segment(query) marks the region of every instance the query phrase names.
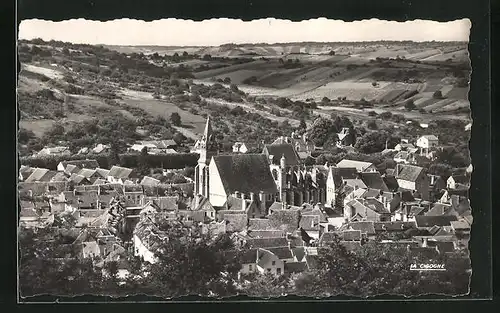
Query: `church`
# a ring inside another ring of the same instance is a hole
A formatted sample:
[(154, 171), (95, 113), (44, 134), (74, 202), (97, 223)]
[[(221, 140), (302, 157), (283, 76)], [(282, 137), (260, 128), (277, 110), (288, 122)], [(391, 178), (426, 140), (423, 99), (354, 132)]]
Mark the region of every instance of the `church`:
[(260, 207), (267, 210), (275, 201), (283, 202), (289, 205), (301, 205), (305, 203), (326, 203), (326, 176), (327, 170), (322, 166), (308, 166), (302, 165), (301, 159), (292, 144), (284, 143), (266, 145), (261, 154), (244, 154), (224, 155), (218, 154), (218, 146), (213, 133), (210, 117), (208, 117), (202, 137), (195, 143), (195, 149), (200, 155), (195, 171), (195, 194), (206, 197), (215, 209), (227, 209), (229, 202), (237, 198), (254, 202)]

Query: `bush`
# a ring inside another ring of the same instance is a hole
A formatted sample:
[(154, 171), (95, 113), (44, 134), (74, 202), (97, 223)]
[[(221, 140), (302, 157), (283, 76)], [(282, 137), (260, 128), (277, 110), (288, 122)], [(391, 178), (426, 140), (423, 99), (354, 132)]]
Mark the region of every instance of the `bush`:
[(173, 125), (178, 126), (182, 125), (181, 124), (181, 119), (180, 115), (176, 112), (173, 112), (170, 117), (170, 121), (171, 121)]
[(384, 112), (380, 114), (379, 113), (379, 117), (383, 119), (390, 119), (392, 117), (392, 113), (390, 112)]
[(408, 99), (405, 103), (404, 107), (405, 107), (406, 110), (411, 111), (415, 109), (416, 107), (415, 103), (414, 103), (413, 99)]
[(442, 99), (444, 98), (442, 94), (441, 90), (436, 90), (433, 94), (433, 98), (436, 99)]

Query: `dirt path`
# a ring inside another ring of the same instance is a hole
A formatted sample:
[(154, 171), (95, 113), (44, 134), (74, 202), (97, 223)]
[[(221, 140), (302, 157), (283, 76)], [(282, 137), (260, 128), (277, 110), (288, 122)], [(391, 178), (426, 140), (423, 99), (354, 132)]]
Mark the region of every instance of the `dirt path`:
[(194, 132), (189, 129), (183, 128), (184, 127), (175, 126), (171, 126), (175, 129), (180, 133), (184, 135), (185, 137), (190, 138), (196, 141), (197, 140), (198, 140), (200, 136)]

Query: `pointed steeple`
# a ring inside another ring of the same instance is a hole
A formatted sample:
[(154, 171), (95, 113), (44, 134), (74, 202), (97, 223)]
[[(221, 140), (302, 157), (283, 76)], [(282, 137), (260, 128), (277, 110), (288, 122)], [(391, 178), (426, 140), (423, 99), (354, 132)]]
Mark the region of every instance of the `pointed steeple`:
[(205, 140), (209, 140), (211, 135), (212, 135), (212, 128), (210, 120), (210, 116), (208, 116), (207, 119), (205, 127), (203, 136)]

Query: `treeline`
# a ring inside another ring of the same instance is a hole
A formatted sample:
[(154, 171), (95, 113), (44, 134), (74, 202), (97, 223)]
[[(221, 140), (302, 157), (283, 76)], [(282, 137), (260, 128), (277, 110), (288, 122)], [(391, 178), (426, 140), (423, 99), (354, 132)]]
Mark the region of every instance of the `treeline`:
[(116, 160), (116, 156), (109, 154), (91, 154), (83, 155), (61, 156), (30, 156), (19, 158), (20, 164), (33, 167), (48, 168), (46, 169), (56, 170), (59, 163), (63, 161), (87, 159), (94, 159), (99, 163), (99, 167), (108, 169), (115, 165), (132, 168), (136, 168), (142, 165), (152, 168), (182, 169), (196, 166), (199, 157), (198, 153), (157, 154), (159, 155), (153, 155), (149, 154), (145, 157), (137, 153), (125, 153), (117, 155), (120, 159)]

